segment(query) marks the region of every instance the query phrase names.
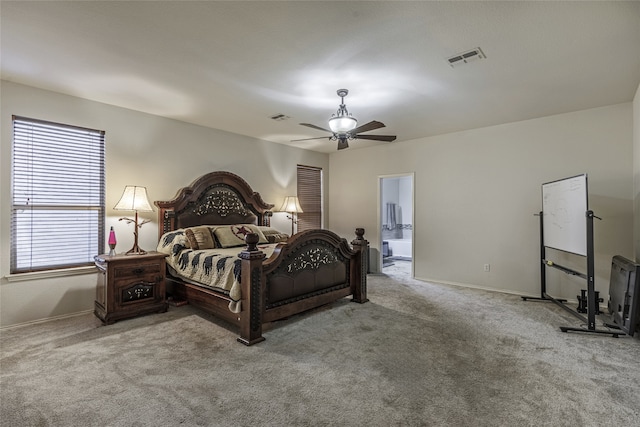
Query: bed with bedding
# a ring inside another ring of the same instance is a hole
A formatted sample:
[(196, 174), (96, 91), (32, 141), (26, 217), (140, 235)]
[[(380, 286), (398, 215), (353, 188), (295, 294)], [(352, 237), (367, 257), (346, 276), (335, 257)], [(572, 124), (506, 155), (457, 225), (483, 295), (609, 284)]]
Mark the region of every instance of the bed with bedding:
[(239, 341), (248, 346), (264, 340), (262, 333), (263, 324), (294, 315), (329, 303), (351, 295), (352, 301), (360, 303), (368, 302), (366, 282), (368, 243), (364, 238), (364, 229), (357, 227), (355, 239), (350, 243), (327, 229), (308, 230), (289, 236), (269, 226), (273, 205), (264, 202), (259, 193), (253, 191), (245, 180), (230, 172), (218, 171), (206, 174), (180, 190), (173, 200), (154, 202), (159, 209), (159, 241), (157, 250), (167, 254), (168, 289), (174, 301), (184, 301), (239, 326)]

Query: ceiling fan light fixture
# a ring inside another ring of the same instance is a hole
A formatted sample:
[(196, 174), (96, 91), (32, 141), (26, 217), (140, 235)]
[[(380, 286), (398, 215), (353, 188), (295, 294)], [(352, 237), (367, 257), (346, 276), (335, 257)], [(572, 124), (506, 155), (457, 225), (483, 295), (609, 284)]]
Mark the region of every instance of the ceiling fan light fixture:
[(348, 112), (344, 103), (344, 98), (350, 92), (346, 89), (338, 89), (336, 94), (342, 98), (341, 103), (336, 113), (329, 120), (329, 127), (334, 134), (344, 135), (357, 127), (357, 120)]
[(343, 115), (341, 116), (333, 116), (329, 121), (329, 126), (332, 132), (338, 134), (343, 134), (347, 133), (356, 128), (357, 124), (357, 120), (353, 117), (349, 115)]

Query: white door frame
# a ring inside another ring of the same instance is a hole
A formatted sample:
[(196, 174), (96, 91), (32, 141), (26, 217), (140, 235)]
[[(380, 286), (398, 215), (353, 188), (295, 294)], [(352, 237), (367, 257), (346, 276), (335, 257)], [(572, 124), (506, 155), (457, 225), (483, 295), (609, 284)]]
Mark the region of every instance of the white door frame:
[(382, 183), (384, 178), (396, 178), (409, 177), (411, 180), (411, 203), (412, 231), (411, 252), (412, 256), (411, 269), (411, 277), (414, 278), (415, 264), (415, 213), (415, 172), (410, 172), (406, 173), (403, 173), (387, 175), (378, 175), (378, 198), (377, 202), (378, 210), (377, 216), (378, 232), (378, 246), (379, 250), (378, 261), (378, 273), (382, 273), (383, 257), (382, 245), (383, 240), (382, 236), (383, 218), (382, 195), (383, 189)]

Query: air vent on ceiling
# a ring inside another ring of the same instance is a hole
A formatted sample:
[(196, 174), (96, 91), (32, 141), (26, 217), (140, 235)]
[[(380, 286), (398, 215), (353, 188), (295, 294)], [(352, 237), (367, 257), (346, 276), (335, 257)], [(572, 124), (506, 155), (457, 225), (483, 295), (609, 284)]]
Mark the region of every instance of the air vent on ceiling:
[(277, 114), (270, 117), (272, 120), (279, 121), (283, 121), (289, 119), (290, 119), (290, 117), (280, 113), (281, 114)]
[(476, 48), (465, 52), (460, 53), (449, 58), (447, 60), (450, 66), (453, 67), (471, 62), (472, 61), (487, 58), (479, 46)]

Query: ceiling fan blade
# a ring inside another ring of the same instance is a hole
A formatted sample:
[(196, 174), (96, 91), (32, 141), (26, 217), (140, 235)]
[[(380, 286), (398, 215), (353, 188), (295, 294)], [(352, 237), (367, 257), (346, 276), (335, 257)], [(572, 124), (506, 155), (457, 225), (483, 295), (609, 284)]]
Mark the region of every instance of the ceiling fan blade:
[(333, 132), (332, 131), (315, 125), (306, 123), (300, 123), (300, 125), (323, 131), (333, 134)]
[(397, 138), (396, 136), (386, 135), (357, 135), (353, 138), (357, 139), (381, 141), (391, 142), (395, 140)]
[(331, 140), (331, 137), (323, 136), (325, 137), (320, 137), (306, 138), (302, 139), (290, 140), (290, 142), (308, 141), (309, 140), (327, 139)]
[(344, 139), (339, 139), (338, 142), (337, 149), (340, 150), (348, 148), (349, 146), (347, 139), (342, 138)]
[(356, 128), (349, 132), (351, 135), (355, 135), (359, 133), (377, 129), (385, 127), (386, 126), (382, 123), (378, 121), (372, 121)]

